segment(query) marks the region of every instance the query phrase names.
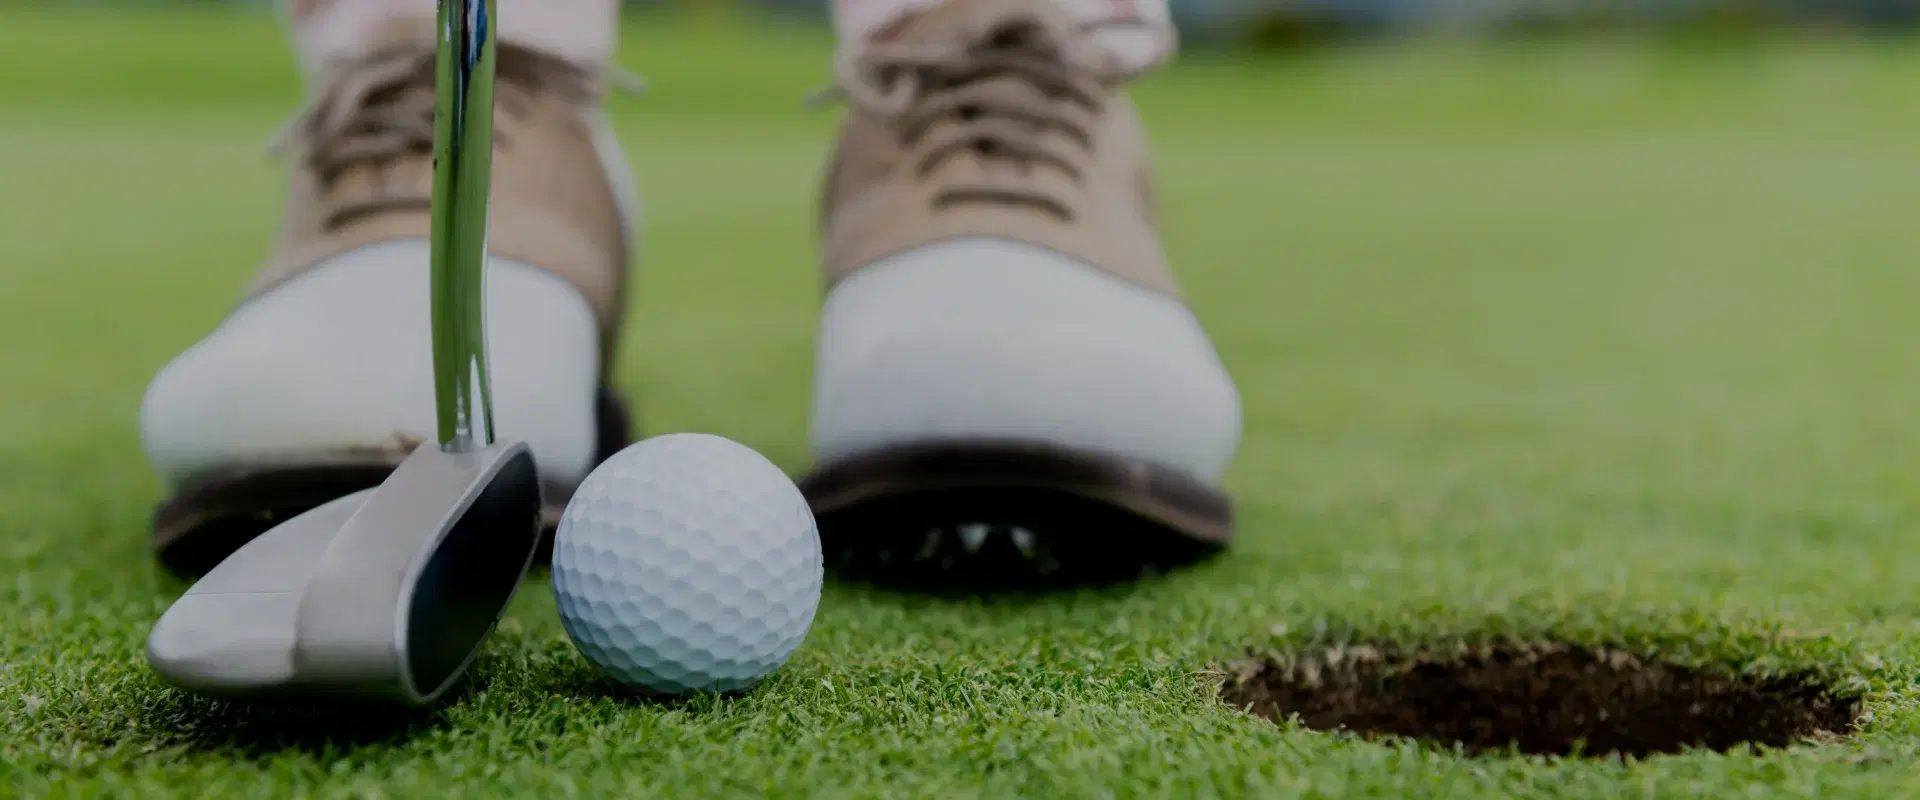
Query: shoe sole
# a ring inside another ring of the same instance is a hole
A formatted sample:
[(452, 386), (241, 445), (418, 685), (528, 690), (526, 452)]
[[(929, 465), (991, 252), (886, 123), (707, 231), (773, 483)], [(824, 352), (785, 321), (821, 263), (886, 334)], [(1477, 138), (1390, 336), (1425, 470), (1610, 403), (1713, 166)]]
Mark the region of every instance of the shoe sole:
[(801, 479), (800, 485), (815, 511), (828, 568), (844, 577), (895, 587), (933, 590), (1030, 589), (1123, 582), (1201, 561), (1226, 549), (1233, 534), (1232, 504), (1226, 494), (1173, 471), (1140, 462), (1045, 445), (1002, 441), (942, 441), (886, 449), (828, 464)]
[[(343, 496), (380, 485), (409, 453), (409, 448), (380, 449), (364, 448), (291, 464), (251, 464), (215, 473), (182, 484), (173, 496), (156, 507), (153, 517), (153, 546), (158, 560), (169, 572), (182, 577), (199, 577), (256, 537), (281, 522)], [(603, 386), (596, 396), (597, 440), (595, 466), (632, 442), (631, 418), (623, 399)], [(554, 529), (575, 488), (546, 482), (543, 487), (542, 536), (535, 563), (549, 564)]]

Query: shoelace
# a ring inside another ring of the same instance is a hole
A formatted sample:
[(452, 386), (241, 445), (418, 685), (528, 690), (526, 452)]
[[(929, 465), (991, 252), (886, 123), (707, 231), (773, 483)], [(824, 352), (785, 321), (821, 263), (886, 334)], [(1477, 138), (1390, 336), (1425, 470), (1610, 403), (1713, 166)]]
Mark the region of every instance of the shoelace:
[[(435, 60), (432, 49), (408, 48), (372, 53), (279, 130), (268, 145), (269, 152), (279, 154), (297, 134), (309, 142), (305, 163), (324, 185), (330, 185), (351, 169), (364, 166), (378, 167), (405, 158), (431, 157), (434, 142)], [(558, 92), (577, 102), (593, 100), (593, 82), (588, 72), (567, 62), (519, 48), (502, 45), (496, 65), (496, 87), (517, 86), (523, 92), (495, 91), (497, 110), (518, 118), (526, 115), (525, 97), (542, 92)], [(430, 192), (386, 194), (333, 210), (324, 224), (331, 229), (361, 216), (396, 208), (425, 208), (431, 204)], [(607, 75), (609, 86), (626, 94), (644, 92), (644, 81), (631, 73), (612, 69)], [(505, 130), (496, 130), (495, 147), (511, 146)]]
[[(904, 146), (916, 152), (915, 174), (924, 178), (952, 158), (967, 156), (1011, 165), (1025, 173), (1035, 165), (1048, 165), (1077, 182), (1083, 177), (1071, 154), (1062, 151), (1062, 138), (1046, 135), (1057, 132), (1083, 150), (1093, 147), (1093, 131), (1109, 88), (1126, 78), (1109, 65), (1089, 63), (1068, 49), (1072, 34), (1035, 19), (1015, 17), (959, 45), (874, 43), (845, 51), (835, 60), (834, 85), (808, 98), (815, 107), (840, 100), (891, 121)], [(1065, 202), (1033, 192), (1003, 189), (993, 191), (959, 189), (936, 203), (976, 201), (1002, 202), (1039, 207), (1066, 218), (1072, 215)], [(1039, 92), (991, 91), (984, 83), (1013, 76)]]

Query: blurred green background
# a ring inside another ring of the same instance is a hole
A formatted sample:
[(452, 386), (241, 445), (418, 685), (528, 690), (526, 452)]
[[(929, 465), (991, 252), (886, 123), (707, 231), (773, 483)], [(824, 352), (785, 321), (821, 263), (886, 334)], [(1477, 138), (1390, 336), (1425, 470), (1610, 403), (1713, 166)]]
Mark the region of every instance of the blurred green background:
[[(151, 565), (147, 515), (164, 490), (140, 451), (137, 408), (149, 378), (232, 309), (279, 224), (283, 165), (260, 151), (302, 100), (287, 41), (270, 8), (0, 0), (0, 720), (0, 796), (1013, 796), (1341, 796), (1920, 796), (1919, 675), (1920, 385), (1920, 269), (1920, 56), (1904, 4), (1176, 4), (1192, 45), (1176, 64), (1135, 89), (1153, 135), (1168, 253), (1244, 395), (1247, 439), (1229, 478), (1243, 535), (1231, 558), (1124, 590), (1002, 602), (940, 602), (830, 585), (809, 641), (773, 682), (740, 701), (685, 709), (633, 704), (598, 694), (542, 591), (523, 591), (475, 672), (485, 690), (397, 735), (362, 744), (302, 744), (293, 725), (163, 688), (141, 665), (144, 631), (182, 588)], [(834, 114), (806, 112), (801, 99), (828, 80), (832, 45), (813, 6), (688, 5), (640, 10), (622, 29), (620, 62), (650, 78), (648, 94), (608, 100), (646, 201), (646, 237), (615, 381), (639, 398), (649, 433), (697, 429), (734, 438), (802, 470), (818, 291), (812, 225)], [(1868, 699), (1857, 737), (1784, 753), (1691, 754), (1646, 762), (1467, 760), (1399, 745), (1372, 745), (1254, 721), (1213, 701), (1200, 671), (1249, 652), (1376, 637), (1417, 644), (1507, 636), (1603, 643), (1752, 675), (1817, 668)]]
[[(1172, 14), (1187, 43), (1281, 49), (1438, 30), (1496, 36), (1563, 35), (1627, 29), (1647, 29), (1685, 35), (1739, 35), (1783, 27), (1838, 31), (1903, 31), (1920, 25), (1920, 0), (1171, 0)], [(629, 6), (741, 11), (788, 18), (819, 19), (826, 13), (824, 0), (629, 0)], [(112, 7), (271, 6), (278, 0), (7, 0), (6, 5), (21, 7)]]

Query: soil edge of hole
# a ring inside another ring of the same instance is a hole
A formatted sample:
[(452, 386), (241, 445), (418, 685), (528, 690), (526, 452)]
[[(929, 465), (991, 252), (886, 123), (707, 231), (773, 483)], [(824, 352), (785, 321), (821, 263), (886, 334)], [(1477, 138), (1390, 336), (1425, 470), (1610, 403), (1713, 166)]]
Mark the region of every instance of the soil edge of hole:
[(1698, 748), (1724, 752), (1754, 746), (1776, 748), (1811, 742), (1829, 742), (1851, 734), (1861, 710), (1860, 696), (1840, 694), (1815, 673), (1801, 672), (1747, 679), (1722, 669), (1695, 667), (1621, 649), (1547, 641), (1406, 648), (1386, 643), (1356, 644), (1239, 659), (1218, 670), (1221, 701), (1239, 710), (1280, 723), (1292, 718), (1312, 731), (1353, 733), (1370, 738), (1403, 737), (1472, 755), (1522, 754), (1644, 757)]

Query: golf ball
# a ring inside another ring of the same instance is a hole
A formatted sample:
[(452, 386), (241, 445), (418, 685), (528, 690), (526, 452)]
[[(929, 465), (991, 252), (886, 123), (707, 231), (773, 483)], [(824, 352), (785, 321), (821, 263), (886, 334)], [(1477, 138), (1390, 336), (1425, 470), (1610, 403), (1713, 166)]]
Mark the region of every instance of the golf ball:
[(751, 686), (784, 664), (807, 633), (822, 594), (823, 559), (815, 521), (803, 494), (779, 468), (754, 450), (725, 438), (701, 434), (673, 434), (634, 443), (599, 466), (581, 484), (558, 523), (551, 574), (557, 605), (566, 631), (586, 658), (611, 678), (649, 695), (736, 691)]

